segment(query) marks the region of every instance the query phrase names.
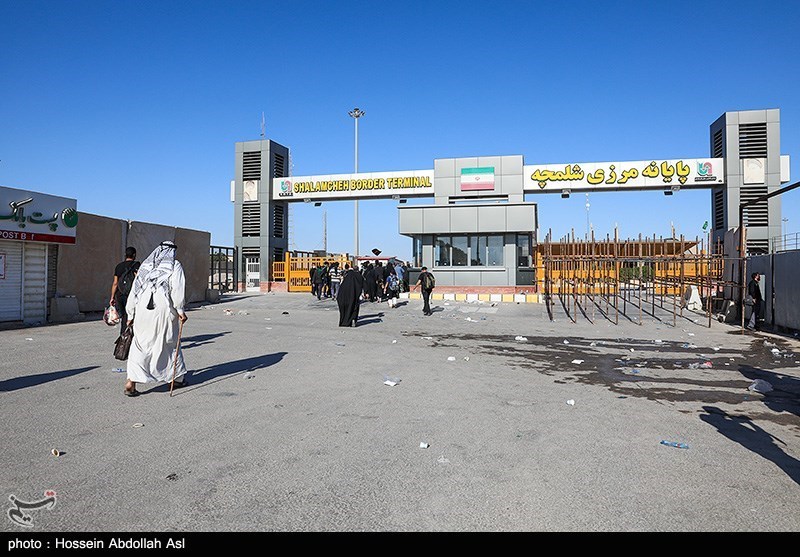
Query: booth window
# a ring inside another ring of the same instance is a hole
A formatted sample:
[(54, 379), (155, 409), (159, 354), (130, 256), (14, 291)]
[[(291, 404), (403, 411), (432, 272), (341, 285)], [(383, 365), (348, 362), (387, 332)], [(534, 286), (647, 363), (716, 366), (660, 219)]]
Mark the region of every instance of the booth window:
[(503, 235), (473, 235), (469, 236), (455, 235), (451, 236), (438, 236), (434, 238), (435, 252), (435, 266), (503, 266), (503, 259), (504, 239)]
[(487, 259), (487, 264), (490, 266), (503, 266), (503, 235), (494, 235), (492, 236), (488, 236), (488, 243), (487, 250), (488, 254)]
[(414, 266), (418, 268), (422, 266), (422, 237), (415, 237), (413, 240), (413, 262)]
[(470, 236), (470, 265), (475, 266), (479, 266), (486, 265), (486, 256), (487, 236)]
[(516, 244), (517, 246), (517, 267), (530, 267), (532, 262), (531, 259), (531, 234), (517, 234)]
[(450, 266), (450, 236), (444, 236), (442, 237), (436, 237), (435, 242), (435, 266)]
[(451, 241), (452, 249), (452, 266), (466, 266), (468, 261), (468, 236), (453, 236)]

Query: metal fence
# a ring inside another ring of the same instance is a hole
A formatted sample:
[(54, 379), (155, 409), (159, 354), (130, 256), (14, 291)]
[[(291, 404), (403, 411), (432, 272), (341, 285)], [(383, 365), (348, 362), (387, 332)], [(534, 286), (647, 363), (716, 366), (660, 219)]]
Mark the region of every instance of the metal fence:
[(773, 252), (780, 252), (800, 249), (800, 231), (792, 234), (785, 234), (781, 236), (773, 237), (771, 240), (772, 245), (771, 250)]
[(618, 324), (621, 318), (641, 324), (646, 317), (676, 325), (679, 318), (699, 321), (704, 317), (710, 328), (714, 306), (723, 301), (726, 290), (741, 291), (741, 283), (726, 278), (724, 269), (740, 262), (738, 258), (724, 257), (721, 244), (710, 246), (702, 239), (687, 240), (683, 238), (639, 238), (635, 240), (619, 240), (616, 229), (614, 236), (604, 240), (567, 238), (555, 243), (550, 232), (540, 247), (542, 263), (538, 275), (550, 319), (554, 320), (554, 310), (561, 309), (574, 324), (580, 315), (594, 324), (596, 317)]
[(210, 246), (210, 261), (209, 288), (217, 290), (221, 293), (237, 290), (238, 276), (238, 267), (235, 247)]

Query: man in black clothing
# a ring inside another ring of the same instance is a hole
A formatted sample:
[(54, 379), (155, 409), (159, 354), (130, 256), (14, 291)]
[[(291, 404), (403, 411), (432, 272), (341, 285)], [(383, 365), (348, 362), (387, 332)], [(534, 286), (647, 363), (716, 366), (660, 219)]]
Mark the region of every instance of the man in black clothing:
[(120, 317), (121, 333), (125, 330), (127, 323), (127, 316), (125, 308), (129, 294), (132, 288), (134, 278), (140, 266), (140, 261), (135, 261), (136, 255), (136, 250), (132, 247), (127, 247), (124, 261), (116, 265), (114, 273), (114, 277), (111, 292), (110, 304), (114, 304)]
[(420, 274), (414, 288), (420, 285), (423, 301), (424, 301), (423, 314), (427, 316), (433, 315), (429, 303), (430, 299), (430, 295), (434, 287), (433, 275), (427, 271), (427, 267), (423, 266)]
[(763, 300), (759, 284), (760, 280), (760, 275), (757, 273), (752, 273), (751, 279), (748, 284), (748, 296), (752, 298), (753, 302), (751, 317), (746, 327), (751, 330), (756, 329), (757, 320), (760, 312)]

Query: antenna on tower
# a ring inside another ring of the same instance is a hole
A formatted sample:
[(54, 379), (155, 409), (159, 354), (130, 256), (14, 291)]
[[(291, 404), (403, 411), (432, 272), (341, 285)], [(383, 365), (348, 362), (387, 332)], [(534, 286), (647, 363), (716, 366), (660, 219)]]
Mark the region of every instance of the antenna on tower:
[(327, 256), (328, 251), (327, 250), (327, 224), (326, 211), (327, 210), (323, 209), (323, 250), (325, 255)]
[(261, 129), (261, 138), (264, 139), (265, 137), (265, 116), (263, 111), (262, 110)]
[(589, 194), (587, 191), (586, 196), (586, 205), (585, 203), (586, 211), (586, 234), (587, 240), (590, 236), (590, 222), (589, 211), (590, 207), (589, 198)]
[[(294, 226), (294, 220), (293, 216), (292, 203), (287, 203), (288, 219), (288, 242), (289, 250), (292, 251), (296, 250)], [(291, 148), (289, 150), (289, 155), (288, 176), (293, 177), (293, 170), (294, 166)]]

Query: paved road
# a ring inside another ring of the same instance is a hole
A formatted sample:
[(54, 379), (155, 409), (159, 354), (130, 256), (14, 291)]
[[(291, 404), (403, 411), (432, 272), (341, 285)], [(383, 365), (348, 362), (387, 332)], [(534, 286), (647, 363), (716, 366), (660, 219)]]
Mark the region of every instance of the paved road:
[[(339, 328), (335, 303), (302, 294), (226, 295), (221, 303), (194, 308), (184, 329), (183, 345), (193, 384), (169, 398), (166, 385), (140, 386), (142, 397), (123, 397), (124, 375), (110, 371), (119, 364), (111, 355), (116, 332), (96, 317), (85, 322), (0, 331), (1, 499), (36, 500), (47, 490), (56, 491), (57, 506), (28, 512), (37, 531), (799, 531), (800, 523), (800, 343), (797, 338), (739, 331), (692, 315), (672, 321), (622, 319), (619, 326), (596, 316), (594, 324), (582, 317), (574, 324), (559, 310), (551, 323), (543, 305), (437, 302), (434, 316), (423, 317), (419, 300), (391, 309), (384, 304), (364, 304), (359, 328)], [(748, 385), (760, 377), (775, 386), (768, 395), (748, 391)], [(24, 531), (4, 516), (0, 531)], [(688, 450), (661, 445), (661, 440), (688, 443)], [(401, 380), (395, 387), (384, 385), (385, 378)]]

